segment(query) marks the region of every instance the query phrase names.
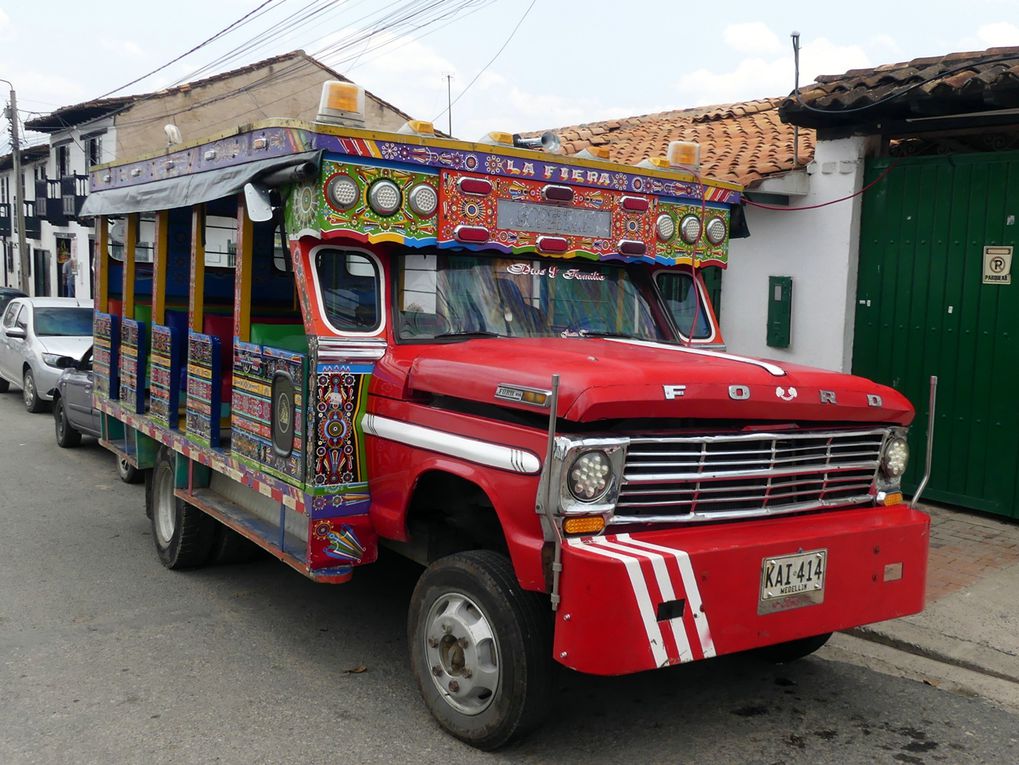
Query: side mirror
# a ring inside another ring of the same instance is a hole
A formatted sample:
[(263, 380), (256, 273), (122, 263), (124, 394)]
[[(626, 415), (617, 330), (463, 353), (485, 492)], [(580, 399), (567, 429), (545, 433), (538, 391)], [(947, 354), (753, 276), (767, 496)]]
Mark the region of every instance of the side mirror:
[(250, 183), (245, 183), (244, 190), (245, 202), (248, 216), (254, 222), (264, 222), (273, 219), (273, 210), (268, 189), (263, 186)]
[(6, 328), (5, 332), (6, 336), (10, 338), (17, 338), (24, 339), (26, 336), (26, 332), (24, 328), (16, 326)]
[(74, 358), (65, 356), (61, 356), (56, 361), (55, 367), (62, 369), (79, 369), (79, 362)]

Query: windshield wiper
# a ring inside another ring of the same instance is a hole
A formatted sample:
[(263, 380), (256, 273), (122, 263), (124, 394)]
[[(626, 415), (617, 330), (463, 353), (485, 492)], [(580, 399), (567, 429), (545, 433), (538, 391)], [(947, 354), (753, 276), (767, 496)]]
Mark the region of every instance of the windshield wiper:
[(579, 330), (579, 337), (613, 338), (630, 339), (636, 339), (638, 340), (645, 339), (635, 334), (620, 332)]
[(455, 337), (468, 339), (483, 338), (505, 337), (507, 336), (488, 331), (465, 331), (463, 332), (446, 332), (435, 335), (433, 339), (453, 338)]

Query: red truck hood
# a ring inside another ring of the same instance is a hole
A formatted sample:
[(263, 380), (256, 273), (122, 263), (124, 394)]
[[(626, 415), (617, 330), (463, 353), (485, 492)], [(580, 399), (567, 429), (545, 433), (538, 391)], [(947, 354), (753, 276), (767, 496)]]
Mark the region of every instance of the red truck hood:
[(497, 386), (506, 384), (548, 389), (552, 374), (560, 374), (559, 416), (578, 422), (632, 418), (696, 418), (754, 420), (876, 422), (907, 424), (913, 419), (913, 406), (897, 391), (859, 377), (801, 366), (657, 343), (595, 338), (492, 339), (442, 345), (404, 346), (400, 349), (416, 355), (406, 368), (408, 390), (489, 403), (500, 403), (534, 413), (534, 406), (501, 401), (493, 397)]

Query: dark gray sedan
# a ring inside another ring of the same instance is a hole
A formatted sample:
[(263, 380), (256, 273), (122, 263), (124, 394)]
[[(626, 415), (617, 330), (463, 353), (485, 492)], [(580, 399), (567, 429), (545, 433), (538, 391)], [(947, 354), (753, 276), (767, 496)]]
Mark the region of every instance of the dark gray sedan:
[[(59, 446), (66, 448), (78, 446), (81, 442), (83, 435), (98, 438), (100, 434), (99, 412), (93, 407), (93, 394), (94, 380), (92, 364), (92, 348), (89, 348), (79, 361), (65, 356), (58, 360), (58, 365), (64, 368), (55, 388), (48, 392), (53, 398), (53, 409), (56, 440)], [(127, 483), (138, 483), (142, 477), (141, 472), (124, 459), (118, 457), (117, 465), (120, 478)]]

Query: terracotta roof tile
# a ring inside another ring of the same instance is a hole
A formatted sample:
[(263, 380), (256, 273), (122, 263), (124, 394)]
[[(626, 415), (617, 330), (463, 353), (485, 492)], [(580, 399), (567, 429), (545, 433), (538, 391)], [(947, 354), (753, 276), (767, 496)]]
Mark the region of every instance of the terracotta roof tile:
[[(593, 145), (608, 145), (612, 161), (628, 164), (638, 164), (649, 157), (665, 155), (669, 142), (676, 140), (693, 140), (701, 145), (701, 174), (720, 180), (749, 185), (771, 174), (793, 170), (793, 127), (781, 122), (777, 108), (782, 99), (773, 98), (681, 110), (669, 111), (553, 129), (560, 139), (563, 153), (571, 155)], [(813, 158), (815, 140), (814, 131), (801, 128), (799, 139), (800, 165), (809, 162)], [(536, 136), (543, 131), (535, 131), (523, 135)]]
[[(816, 82), (802, 88), (798, 97), (788, 96), (778, 108), (783, 119), (803, 126), (814, 127), (864, 124), (912, 116), (911, 105), (936, 98), (935, 109), (946, 115), (1019, 107), (1019, 47), (1000, 47), (983, 51), (951, 53), (943, 56), (919, 58), (895, 64), (886, 64), (868, 69), (853, 69), (839, 75), (823, 75), (816, 78)], [(933, 106), (926, 103), (924, 109), (928, 114)]]

